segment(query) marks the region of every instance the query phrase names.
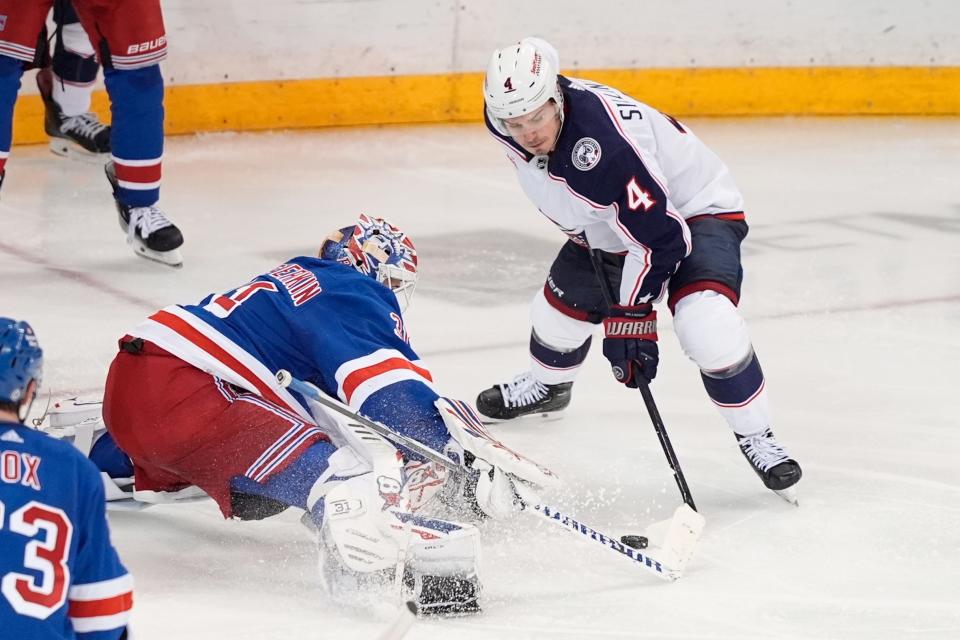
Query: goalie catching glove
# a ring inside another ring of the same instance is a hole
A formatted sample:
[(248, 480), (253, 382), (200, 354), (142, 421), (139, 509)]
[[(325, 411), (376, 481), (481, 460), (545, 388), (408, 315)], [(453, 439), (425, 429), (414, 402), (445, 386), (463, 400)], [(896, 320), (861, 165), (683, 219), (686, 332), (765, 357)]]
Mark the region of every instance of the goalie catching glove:
[(435, 403), (451, 437), (444, 453), (467, 469), (457, 489), (461, 496), (474, 503), (475, 509), (482, 515), (497, 519), (505, 517), (528, 506), (534, 506), (540, 502), (539, 492), (557, 487), (559, 479), (553, 472), (509, 448), (489, 434), (474, 409), (465, 402), (441, 397)]

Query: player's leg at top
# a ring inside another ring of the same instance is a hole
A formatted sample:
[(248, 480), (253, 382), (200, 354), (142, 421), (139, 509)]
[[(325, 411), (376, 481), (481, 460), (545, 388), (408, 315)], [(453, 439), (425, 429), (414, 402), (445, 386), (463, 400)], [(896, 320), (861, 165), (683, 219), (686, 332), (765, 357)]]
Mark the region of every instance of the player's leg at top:
[(53, 16), (56, 27), (51, 63), (37, 73), (36, 80), (45, 108), (45, 130), (50, 138), (50, 148), (55, 154), (76, 159), (107, 162), (110, 151), (110, 126), (102, 123), (97, 115), (90, 110), (91, 97), (99, 68), (93, 47), (70, 2), (58, 2), (54, 5)]
[[(797, 498), (791, 489), (803, 475), (800, 467), (773, 435), (763, 374), (744, 321), (737, 310), (742, 276), (739, 246), (747, 231), (746, 222), (703, 216), (690, 221), (694, 250), (683, 262), (669, 283), (669, 306), (675, 313), (674, 327), (684, 352), (699, 367), (706, 392), (731, 428), (743, 454), (765, 485), (793, 503)], [(530, 369), (510, 382), (485, 390), (477, 397), (477, 409), (490, 420), (504, 420), (533, 415), (554, 415), (568, 406), (574, 380), (587, 354), (595, 325), (600, 322), (605, 312), (603, 297), (586, 249), (568, 241), (557, 256), (543, 290), (536, 294), (531, 311)], [(612, 282), (619, 283), (624, 257), (606, 253), (602, 259)]]
[(740, 256), (740, 245), (747, 233), (747, 223), (742, 220), (727, 220), (705, 215), (692, 218), (688, 221), (693, 240), (693, 249), (669, 283), (669, 306), (674, 314), (674, 329), (685, 354), (699, 367), (706, 392), (733, 432), (742, 452), (766, 487), (777, 492), (792, 503), (797, 501), (791, 488), (801, 479), (802, 469), (773, 435), (764, 376), (750, 338), (746, 323), (737, 309), (743, 275)]
[(110, 99), (112, 116), (110, 143), (112, 160), (105, 167), (118, 209), (120, 226), (127, 234), (127, 241), (137, 255), (172, 266), (181, 266), (183, 235), (158, 206), (164, 138), (164, 86), (159, 64), (167, 55), (166, 37), (159, 0), (140, 0), (132, 3), (101, 0), (73, 0), (75, 9), (103, 66), (105, 84)]
[(3, 27), (0, 31), (0, 188), (4, 182), (6, 171), (6, 164), (10, 154), (12, 142), (13, 113), (23, 71), (34, 66), (44, 66), (47, 57), (45, 20), (53, 0), (0, 0), (0, 16), (3, 16)]
[[(587, 249), (569, 240), (555, 258), (544, 286), (535, 296), (530, 310), (532, 326), (529, 347), (529, 369), (507, 382), (495, 385), (481, 392), (476, 401), (478, 411), (490, 421), (499, 421), (530, 416), (557, 417), (570, 403), (573, 384), (590, 349), (593, 331), (602, 318), (606, 308), (600, 287), (592, 268)], [(603, 259), (616, 267), (615, 274), (618, 280), (622, 258), (609, 254)]]

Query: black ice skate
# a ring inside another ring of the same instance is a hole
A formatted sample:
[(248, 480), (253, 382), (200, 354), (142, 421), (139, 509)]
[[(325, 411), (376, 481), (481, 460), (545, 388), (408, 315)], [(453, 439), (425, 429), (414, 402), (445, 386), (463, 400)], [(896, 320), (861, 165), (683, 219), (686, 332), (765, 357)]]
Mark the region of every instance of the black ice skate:
[(182, 256), (179, 249), (184, 240), (181, 232), (156, 206), (142, 207), (129, 207), (121, 203), (118, 198), (118, 184), (113, 163), (109, 161), (105, 166), (106, 175), (112, 187), (121, 227), (127, 234), (128, 243), (137, 255), (175, 267), (182, 266)]
[(801, 478), (802, 472), (800, 465), (788, 456), (781, 445), (777, 441), (769, 428), (762, 432), (747, 436), (735, 435), (741, 450), (766, 487), (772, 490), (786, 500), (794, 504), (799, 504), (794, 486)]
[(569, 405), (573, 382), (547, 385), (535, 380), (530, 372), (526, 372), (516, 377), (511, 382), (494, 386), (481, 392), (477, 397), (476, 404), (479, 413), (492, 421), (503, 421), (533, 415), (549, 416), (563, 410)]
[(102, 124), (95, 113), (90, 112), (70, 117), (64, 115), (60, 107), (53, 98), (52, 93), (54, 80), (52, 70), (48, 67), (42, 69), (37, 73), (36, 80), (45, 108), (45, 131), (51, 139), (49, 145), (52, 152), (58, 155), (87, 161), (104, 162), (108, 159), (111, 150), (110, 141), (111, 126)]

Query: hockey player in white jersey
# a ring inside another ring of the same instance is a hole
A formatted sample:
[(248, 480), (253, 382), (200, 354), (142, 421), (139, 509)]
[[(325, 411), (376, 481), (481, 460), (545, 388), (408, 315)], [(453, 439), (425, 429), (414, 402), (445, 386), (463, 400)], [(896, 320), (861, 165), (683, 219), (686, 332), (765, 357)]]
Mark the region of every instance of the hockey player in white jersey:
[[(737, 309), (742, 277), (740, 245), (747, 233), (742, 196), (724, 163), (683, 124), (614, 88), (558, 74), (559, 56), (550, 44), (536, 37), (494, 51), (484, 81), (485, 123), (515, 168), (521, 186), (538, 210), (569, 237), (552, 265), (544, 288), (535, 295), (531, 311), (530, 370), (478, 394), (477, 409), (492, 421), (561, 411), (569, 404), (573, 383), (588, 351), (596, 323), (604, 326), (603, 350), (619, 382), (631, 387), (654, 380), (659, 358), (654, 304), (666, 297), (678, 340), (686, 355), (699, 367), (706, 392), (730, 426), (742, 452), (768, 489), (787, 491), (801, 479), (801, 466), (785, 452), (771, 431), (764, 377), (744, 322)], [(619, 300), (609, 309), (588, 251), (600, 250), (605, 275), (618, 288)]]

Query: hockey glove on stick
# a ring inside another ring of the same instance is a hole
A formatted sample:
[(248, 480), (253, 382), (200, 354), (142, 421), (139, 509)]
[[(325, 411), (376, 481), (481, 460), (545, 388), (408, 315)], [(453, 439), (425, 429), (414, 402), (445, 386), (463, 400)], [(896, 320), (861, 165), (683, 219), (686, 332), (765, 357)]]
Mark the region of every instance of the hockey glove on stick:
[(659, 359), (659, 353), (657, 343), (656, 313), (650, 304), (632, 306), (614, 305), (609, 314), (603, 321), (604, 331), (603, 354), (611, 363), (613, 373), (617, 380), (631, 388), (637, 388), (640, 381), (648, 383), (655, 378)]
[(478, 509), (485, 515), (495, 519), (505, 517), (528, 506), (540, 503), (538, 491), (559, 485), (559, 480), (553, 472), (509, 448), (490, 435), (473, 409), (465, 402), (440, 397), (435, 404), (451, 436), (447, 449), (447, 454), (453, 453), (460, 458), (459, 462), (469, 472), (469, 483), (474, 486), (464, 487), (464, 496), (475, 501)]

